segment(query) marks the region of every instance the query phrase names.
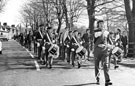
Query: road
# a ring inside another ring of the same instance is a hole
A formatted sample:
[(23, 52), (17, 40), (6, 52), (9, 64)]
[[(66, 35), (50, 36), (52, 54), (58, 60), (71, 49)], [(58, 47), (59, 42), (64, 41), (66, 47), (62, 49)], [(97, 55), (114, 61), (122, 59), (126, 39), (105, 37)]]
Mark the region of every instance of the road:
[[(79, 69), (77, 69), (77, 67), (73, 68), (70, 64), (67, 63), (59, 60), (55, 60), (54, 63), (53, 68), (51, 69), (49, 69), (42, 65), (38, 64), (37, 64), (36, 60), (32, 57), (33, 53), (33, 51), (29, 52), (17, 42), (13, 40), (9, 40), (8, 42), (3, 42), (3, 53), (4, 54), (0, 55), (0, 86), (104, 86), (104, 77), (102, 69), (101, 72), (101, 83), (100, 85), (96, 85), (95, 83), (96, 81), (94, 75), (94, 65), (92, 61), (88, 61), (84, 62), (83, 63), (82, 67)], [(135, 72), (135, 59), (126, 59), (121, 63), (119, 68), (115, 70), (113, 67), (113, 64), (111, 64), (110, 72), (110, 76), (113, 83), (113, 85), (111, 86), (135, 86), (135, 76), (134, 78)], [(39, 71), (38, 69), (38, 65), (40, 69)]]

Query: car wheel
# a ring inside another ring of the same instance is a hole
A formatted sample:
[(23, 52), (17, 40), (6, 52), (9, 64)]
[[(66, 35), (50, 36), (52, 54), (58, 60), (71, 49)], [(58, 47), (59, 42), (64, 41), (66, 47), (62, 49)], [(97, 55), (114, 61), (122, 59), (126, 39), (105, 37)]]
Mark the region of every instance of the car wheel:
[(2, 54), (2, 51), (0, 51), (0, 54)]

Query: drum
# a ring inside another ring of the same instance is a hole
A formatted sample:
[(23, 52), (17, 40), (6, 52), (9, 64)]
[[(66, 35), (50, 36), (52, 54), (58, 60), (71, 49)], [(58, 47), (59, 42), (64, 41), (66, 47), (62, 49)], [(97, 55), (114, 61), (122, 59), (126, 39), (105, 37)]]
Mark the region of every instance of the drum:
[(56, 54), (57, 50), (57, 47), (53, 46), (54, 47), (50, 48), (49, 53), (54, 54), (52, 55)]
[(123, 52), (122, 49), (118, 48), (120, 47), (116, 47), (112, 50), (112, 54), (113, 54), (118, 57), (120, 57), (121, 56)]
[(58, 58), (59, 54), (59, 47), (55, 44), (51, 44), (53, 45), (49, 48), (48, 53), (49, 51), (49, 56), (53, 57), (54, 58)]
[(76, 53), (80, 56), (84, 56), (86, 52), (86, 49), (82, 46), (78, 48), (77, 47)]

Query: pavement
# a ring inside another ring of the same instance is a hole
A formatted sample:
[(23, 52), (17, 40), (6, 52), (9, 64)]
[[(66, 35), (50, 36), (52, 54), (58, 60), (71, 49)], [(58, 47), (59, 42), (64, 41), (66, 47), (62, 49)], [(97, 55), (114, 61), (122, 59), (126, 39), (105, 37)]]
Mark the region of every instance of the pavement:
[[(3, 53), (4, 54), (0, 55), (0, 86), (105, 86), (104, 83), (104, 75), (102, 70), (99, 72), (101, 72), (100, 76), (101, 80), (101, 84), (100, 85), (96, 85), (95, 81), (96, 82), (94, 74), (94, 66), (93, 61), (87, 61), (83, 62), (82, 66), (79, 70), (76, 65), (76, 67), (72, 67), (72, 65), (60, 60), (55, 60), (52, 69), (49, 69), (44, 66), (39, 64), (34, 57), (36, 55), (32, 52), (34, 51), (28, 51), (17, 42), (14, 40), (10, 40), (7, 42), (3, 42)], [(113, 64), (111, 64), (111, 67), (109, 72), (111, 80), (113, 83), (113, 85), (111, 86), (135, 86), (135, 76), (134, 78), (135, 72), (135, 59), (133, 58), (129, 58), (127, 59), (123, 59), (123, 60), (120, 64), (119, 62), (120, 67), (119, 68), (115, 70)]]

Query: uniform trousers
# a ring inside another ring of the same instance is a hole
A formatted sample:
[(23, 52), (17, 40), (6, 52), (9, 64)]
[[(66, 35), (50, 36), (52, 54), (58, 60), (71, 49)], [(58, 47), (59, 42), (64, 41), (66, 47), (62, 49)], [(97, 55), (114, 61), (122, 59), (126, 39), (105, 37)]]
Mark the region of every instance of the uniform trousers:
[(96, 47), (94, 51), (95, 63), (95, 76), (97, 80), (99, 79), (99, 75), (100, 75), (99, 71), (100, 67), (99, 66), (101, 61), (104, 73), (105, 81), (110, 81), (109, 73), (108, 72), (109, 70), (107, 66), (107, 58), (108, 60), (107, 56), (108, 58), (108, 53), (107, 48), (105, 51), (105, 49), (100, 47)]

